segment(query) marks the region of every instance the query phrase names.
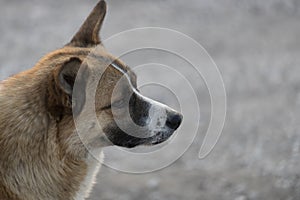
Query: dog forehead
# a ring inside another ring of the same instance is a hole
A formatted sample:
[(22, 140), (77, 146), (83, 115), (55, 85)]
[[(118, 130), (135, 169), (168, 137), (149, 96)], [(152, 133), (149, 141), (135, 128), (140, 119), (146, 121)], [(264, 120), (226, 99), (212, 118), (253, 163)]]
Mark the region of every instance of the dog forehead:
[(106, 74), (111, 76), (114, 77), (128, 76), (128, 78), (134, 81), (136, 81), (136, 75), (127, 64), (126, 64), (120, 59), (102, 50), (98, 51), (92, 51), (87, 57), (87, 62), (89, 66), (89, 67), (94, 73), (98, 75), (101, 74), (101, 75), (105, 72)]

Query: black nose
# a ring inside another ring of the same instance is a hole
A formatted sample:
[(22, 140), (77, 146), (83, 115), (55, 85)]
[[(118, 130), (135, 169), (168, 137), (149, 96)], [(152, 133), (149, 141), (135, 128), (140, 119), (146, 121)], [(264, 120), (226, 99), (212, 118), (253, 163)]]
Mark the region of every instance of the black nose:
[(166, 125), (170, 128), (174, 130), (176, 130), (180, 125), (182, 121), (182, 115), (177, 113), (170, 113), (167, 118)]

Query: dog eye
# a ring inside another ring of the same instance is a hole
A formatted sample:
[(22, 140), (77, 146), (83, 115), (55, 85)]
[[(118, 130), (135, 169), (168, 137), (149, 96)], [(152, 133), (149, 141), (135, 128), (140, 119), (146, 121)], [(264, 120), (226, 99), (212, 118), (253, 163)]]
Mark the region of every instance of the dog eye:
[(117, 101), (112, 104), (113, 107), (119, 108), (123, 107), (124, 103), (125, 103), (124, 99), (121, 99)]

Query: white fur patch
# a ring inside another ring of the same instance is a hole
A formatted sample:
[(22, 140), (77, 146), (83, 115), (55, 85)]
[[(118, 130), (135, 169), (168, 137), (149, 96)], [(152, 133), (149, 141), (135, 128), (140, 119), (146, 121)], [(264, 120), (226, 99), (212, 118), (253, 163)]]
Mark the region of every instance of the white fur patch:
[(149, 130), (150, 130), (155, 133), (156, 131), (160, 131), (165, 125), (167, 118), (167, 114), (165, 108), (157, 106), (158, 105), (152, 105), (149, 111), (149, 119), (150, 117)]
[[(86, 160), (87, 166), (88, 164), (88, 169), (87, 174), (83, 182), (81, 183), (80, 188), (80, 189), (75, 196), (75, 200), (83, 200), (89, 196), (93, 186), (95, 184), (96, 176), (101, 166), (101, 162), (103, 161), (104, 157), (102, 150), (98, 150), (94, 152), (91, 152)], [(94, 155), (99, 155), (98, 159), (94, 157)]]
[(169, 108), (165, 105), (156, 101), (153, 100), (146, 97), (144, 98), (151, 104), (151, 108), (149, 110), (149, 117), (150, 123), (148, 123), (148, 128), (151, 132), (151, 135), (149, 136), (154, 136), (156, 133), (165, 129), (165, 125), (167, 120), (167, 111)]

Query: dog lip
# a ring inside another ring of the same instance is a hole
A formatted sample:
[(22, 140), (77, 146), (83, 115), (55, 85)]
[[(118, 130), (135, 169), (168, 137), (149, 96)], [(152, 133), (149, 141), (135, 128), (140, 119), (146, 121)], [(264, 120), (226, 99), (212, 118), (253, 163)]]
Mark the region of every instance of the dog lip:
[(152, 137), (150, 141), (150, 145), (154, 145), (162, 143), (166, 141), (174, 134), (175, 130), (171, 130), (170, 132), (162, 132)]
[[(114, 129), (110, 127), (108, 127), (104, 130), (110, 130), (108, 131), (104, 131), (106, 134), (108, 140), (114, 145), (126, 148), (134, 148), (134, 147), (142, 145), (147, 146), (151, 146), (159, 144), (164, 142), (168, 140), (175, 132), (175, 130), (166, 126), (164, 130), (157, 130), (152, 136), (145, 138), (140, 138), (132, 136), (129, 135), (115, 127), (116, 129), (115, 131), (111, 131)], [(117, 133), (118, 134), (113, 134), (113, 132)]]
[(175, 131), (173, 130), (169, 132), (161, 132), (154, 136), (147, 139), (137, 140), (133, 141), (129, 141), (122, 143), (112, 143), (115, 145), (126, 148), (133, 148), (141, 145), (150, 146), (156, 145), (165, 142), (172, 136)]

